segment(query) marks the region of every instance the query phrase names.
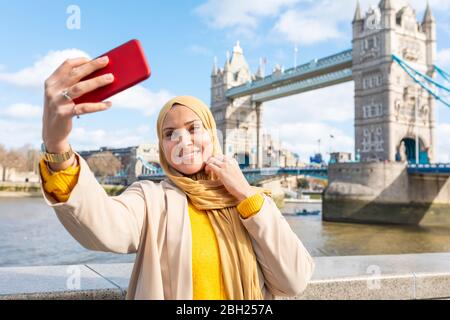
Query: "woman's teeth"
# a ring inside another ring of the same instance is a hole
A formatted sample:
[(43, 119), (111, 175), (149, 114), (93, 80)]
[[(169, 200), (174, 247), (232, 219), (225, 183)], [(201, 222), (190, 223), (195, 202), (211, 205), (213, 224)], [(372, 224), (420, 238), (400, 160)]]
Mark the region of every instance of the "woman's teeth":
[(197, 154), (201, 152), (197, 151), (194, 151), (196, 152), (192, 152), (188, 154), (182, 156), (183, 158), (187, 158), (192, 157), (192, 156)]

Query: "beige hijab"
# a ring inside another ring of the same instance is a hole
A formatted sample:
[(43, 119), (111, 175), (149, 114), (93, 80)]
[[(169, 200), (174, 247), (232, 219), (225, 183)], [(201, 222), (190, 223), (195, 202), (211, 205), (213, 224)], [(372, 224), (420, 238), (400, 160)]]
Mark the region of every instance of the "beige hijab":
[[(217, 137), (215, 121), (209, 108), (200, 100), (194, 97), (186, 96), (179, 96), (166, 103), (160, 112), (157, 123), (157, 131), (159, 142), (159, 152), (160, 164), (169, 179), (183, 191), (195, 207), (206, 212), (211, 223), (218, 241), (225, 291), (228, 298), (235, 300), (250, 300), (263, 298), (259, 285), (256, 257), (252, 245), (249, 234), (241, 222), (236, 206), (240, 201), (228, 192), (219, 179), (209, 174), (205, 173), (204, 169), (194, 175), (186, 176), (170, 166), (165, 157), (162, 144), (163, 138), (163, 123), (166, 115), (173, 105), (178, 104), (188, 107), (201, 119), (205, 128), (209, 131), (213, 146), (213, 156), (222, 154), (222, 150)], [(252, 187), (257, 191), (271, 196), (271, 191), (267, 189)]]

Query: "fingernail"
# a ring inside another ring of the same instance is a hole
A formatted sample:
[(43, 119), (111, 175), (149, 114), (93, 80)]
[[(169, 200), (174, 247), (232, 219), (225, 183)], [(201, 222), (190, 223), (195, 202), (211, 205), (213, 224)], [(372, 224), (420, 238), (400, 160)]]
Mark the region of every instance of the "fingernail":
[(108, 73), (110, 74), (107, 74), (104, 76), (105, 80), (110, 81), (114, 80), (114, 77), (112, 73)]
[(107, 56), (103, 56), (105, 57), (102, 57), (98, 60), (102, 63), (105, 63), (109, 61), (109, 57)]
[(111, 107), (112, 106), (112, 102), (110, 101), (106, 101), (105, 103), (107, 107)]

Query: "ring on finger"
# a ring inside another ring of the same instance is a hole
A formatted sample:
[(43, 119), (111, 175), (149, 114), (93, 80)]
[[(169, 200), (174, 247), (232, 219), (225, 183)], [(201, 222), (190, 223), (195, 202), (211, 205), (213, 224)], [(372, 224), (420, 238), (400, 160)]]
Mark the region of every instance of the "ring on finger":
[(66, 89), (62, 91), (61, 94), (66, 100), (71, 101), (72, 101), (72, 99), (69, 94), (69, 91), (70, 90)]

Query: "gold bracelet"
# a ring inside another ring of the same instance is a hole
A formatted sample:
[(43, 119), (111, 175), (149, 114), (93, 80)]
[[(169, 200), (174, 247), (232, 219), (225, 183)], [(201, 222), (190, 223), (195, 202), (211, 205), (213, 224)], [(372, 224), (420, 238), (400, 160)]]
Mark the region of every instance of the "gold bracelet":
[(71, 145), (69, 143), (69, 150), (65, 152), (56, 154), (47, 152), (44, 142), (42, 142), (41, 147), (41, 156), (47, 161), (53, 163), (61, 163), (66, 161), (70, 159), (74, 152), (72, 149)]
[(52, 175), (59, 172), (63, 171), (71, 167), (74, 167), (75, 169), (77, 162), (78, 164), (78, 160), (76, 154), (75, 154), (73, 163), (67, 168), (63, 170), (55, 171), (52, 170), (49, 165), (49, 162), (44, 160), (46, 164), (48, 170), (51, 175)]

